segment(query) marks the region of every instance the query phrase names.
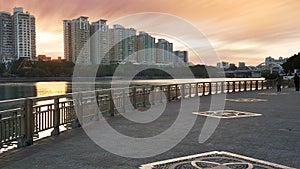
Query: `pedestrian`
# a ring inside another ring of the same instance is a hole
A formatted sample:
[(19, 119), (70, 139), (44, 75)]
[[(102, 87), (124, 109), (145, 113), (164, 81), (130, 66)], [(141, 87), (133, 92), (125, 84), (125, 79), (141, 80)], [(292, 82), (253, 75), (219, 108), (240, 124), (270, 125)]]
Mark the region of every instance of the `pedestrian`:
[(277, 78), (276, 78), (277, 92), (281, 92), (282, 80), (282, 79), (280, 75), (279, 74)]
[(295, 87), (296, 91), (299, 91), (299, 79), (300, 79), (297, 73), (295, 73), (294, 78)]

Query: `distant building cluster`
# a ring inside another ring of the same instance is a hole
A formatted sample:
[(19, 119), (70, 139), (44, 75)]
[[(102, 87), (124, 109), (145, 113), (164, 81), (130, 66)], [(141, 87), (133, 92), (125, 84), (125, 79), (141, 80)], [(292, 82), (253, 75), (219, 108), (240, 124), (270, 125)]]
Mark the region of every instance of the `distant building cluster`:
[(231, 63), (222, 61), (223, 62), (218, 62), (217, 64), (217, 68), (226, 69), (224, 70), (229, 69), (238, 69), (242, 70), (247, 69), (246, 63), (244, 62), (239, 62), (238, 64), (238, 68), (235, 64)]
[(19, 7), (13, 8), (13, 12), (12, 16), (9, 12), (0, 12), (0, 60), (14, 60), (22, 58), (35, 59), (36, 53), (36, 36), (35, 21), (35, 17), (28, 12), (24, 13), (23, 8)]
[(88, 17), (82, 16), (76, 19), (63, 21), (64, 33), (64, 56), (67, 61), (71, 61), (75, 63), (90, 64), (105, 64), (103, 65), (130, 63), (136, 64), (151, 65), (172, 66), (187, 65), (188, 61), (188, 55), (187, 51), (173, 51), (173, 44), (164, 39), (158, 39), (157, 42), (155, 38), (146, 32), (140, 32), (137, 36), (137, 31), (133, 28), (126, 28), (121, 25), (116, 24), (110, 28), (107, 24), (107, 20), (102, 19), (91, 23), (88, 21)]
[(225, 70), (225, 73), (227, 77), (260, 77), (261, 75), (261, 71), (270, 71), (270, 73), (276, 73), (283, 74), (284, 72), (282, 65), (286, 62), (287, 62), (288, 58), (279, 57), (278, 59), (273, 58), (273, 57), (270, 56), (265, 58), (265, 62), (262, 63), (256, 66), (246, 66), (245, 62), (239, 62), (238, 64), (238, 68), (235, 64), (222, 61), (222, 62), (217, 63), (217, 67)]
[(286, 62), (287, 62), (288, 58), (279, 57), (278, 59), (273, 58), (273, 57), (270, 56), (265, 58), (265, 62), (264, 62), (257, 66), (258, 69), (263, 70), (268, 70), (272, 73), (275, 72), (279, 73), (283, 73), (283, 69), (282, 65)]

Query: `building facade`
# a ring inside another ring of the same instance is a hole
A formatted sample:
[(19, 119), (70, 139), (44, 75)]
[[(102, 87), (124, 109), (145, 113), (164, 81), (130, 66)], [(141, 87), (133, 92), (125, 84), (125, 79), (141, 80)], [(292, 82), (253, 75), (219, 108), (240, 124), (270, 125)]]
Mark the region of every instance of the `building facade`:
[(156, 64), (169, 65), (173, 65), (173, 43), (171, 43), (164, 39), (158, 39), (158, 41), (155, 46), (156, 46), (156, 59), (155, 57)]
[(0, 12), (0, 57), (4, 58), (7, 57), (13, 57), (14, 55), (13, 35), (13, 31), (12, 20), (11, 14), (7, 12)]
[(17, 7), (13, 9), (13, 15), (7, 12), (1, 12), (0, 15), (0, 56), (9, 58), (18, 59), (22, 58), (31, 59), (36, 59), (36, 36), (35, 21), (35, 17), (28, 12), (24, 13), (22, 7)]
[[(157, 44), (155, 40), (156, 38), (145, 32), (140, 32), (137, 36), (137, 31), (133, 28), (125, 28), (124, 26), (116, 24), (110, 28), (105, 19), (101, 19), (90, 24), (87, 17), (82, 16), (76, 19), (63, 21), (64, 29), (64, 55), (66, 60), (76, 63), (93, 64), (102, 64), (106, 65), (111, 64), (121, 64), (128, 63), (148, 65), (164, 65), (169, 66), (184, 65), (188, 65), (188, 58), (187, 51), (179, 51), (173, 52), (173, 44), (164, 39), (158, 39)], [(78, 62), (77, 59), (80, 54), (82, 59)]]
[(155, 46), (155, 38), (148, 34), (149, 33), (144, 32), (140, 32), (138, 36), (137, 37), (137, 63), (149, 65), (151, 65), (155, 64), (155, 51), (156, 53)]
[(71, 35), (71, 20), (64, 20), (63, 23), (63, 32), (64, 40), (63, 38), (64, 42), (64, 57), (67, 61), (72, 62), (72, 52)]
[(174, 66), (188, 66), (188, 52), (186, 51), (182, 51), (176, 50), (178, 51), (174, 51), (175, 57), (173, 58), (174, 62)]
[(136, 55), (137, 47), (137, 41), (136, 30), (132, 28), (128, 28), (130, 29), (125, 29), (125, 56), (126, 62), (136, 63), (137, 61), (137, 53)]
[(102, 64), (106, 65), (110, 64), (110, 60), (108, 50), (109, 52), (109, 47), (108, 30), (108, 26), (106, 23), (107, 21), (102, 19), (101, 20), (94, 22), (91, 25), (90, 31), (91, 35), (91, 62), (94, 64)]
[(13, 24), (14, 44), (14, 50), (16, 58), (18, 59), (22, 58), (35, 59), (36, 55), (36, 47), (35, 42), (36, 44), (35, 25), (35, 17), (29, 13), (28, 12), (24, 13), (22, 8), (14, 8), (13, 20)]
[(218, 68), (227, 69), (229, 68), (229, 63), (227, 62), (222, 61), (222, 62), (217, 63), (217, 66)]
[(125, 37), (125, 28), (121, 25), (120, 25), (116, 24), (118, 25), (113, 25), (113, 28), (109, 29), (109, 37), (110, 61), (111, 64), (116, 64), (122, 62), (125, 58), (125, 45), (124, 41)]
[(88, 17), (82, 16), (79, 17), (79, 18), (71, 20), (64, 20), (64, 51), (65, 57), (67, 61), (71, 61), (74, 63), (87, 64), (91, 64), (90, 47), (90, 25), (88, 19)]

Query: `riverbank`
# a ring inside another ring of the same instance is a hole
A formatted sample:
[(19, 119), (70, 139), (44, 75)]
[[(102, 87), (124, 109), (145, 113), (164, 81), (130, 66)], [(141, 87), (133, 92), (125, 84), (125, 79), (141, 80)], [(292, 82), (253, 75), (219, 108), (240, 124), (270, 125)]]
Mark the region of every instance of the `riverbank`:
[[(0, 77), (0, 83), (14, 83), (31, 82), (72, 82), (73, 77), (16, 77), (6, 78)], [(112, 77), (98, 77), (97, 76), (96, 81), (103, 80), (110, 80), (114, 78)], [(82, 79), (86, 79), (86, 77), (82, 77)]]
[(13, 77), (9, 78), (0, 78), (0, 83), (11, 83), (28, 82), (39, 82), (56, 81), (65, 81), (70, 82), (72, 81), (72, 77), (35, 77), (31, 78), (25, 77)]

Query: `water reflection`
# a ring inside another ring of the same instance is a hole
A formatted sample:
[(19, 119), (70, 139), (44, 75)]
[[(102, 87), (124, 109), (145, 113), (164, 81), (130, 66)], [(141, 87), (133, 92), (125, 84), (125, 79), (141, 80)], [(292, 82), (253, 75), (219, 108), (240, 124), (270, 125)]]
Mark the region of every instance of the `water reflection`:
[(3, 83), (1, 84), (0, 85), (0, 100), (16, 99), (20, 98), (36, 96), (37, 95), (36, 90), (35, 83)]
[(68, 87), (68, 82), (37, 82), (36, 84), (35, 82), (36, 91), (36, 95), (37, 97), (46, 96), (56, 95), (63, 94), (67, 93)]

